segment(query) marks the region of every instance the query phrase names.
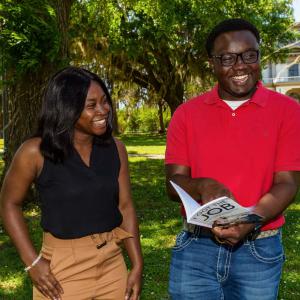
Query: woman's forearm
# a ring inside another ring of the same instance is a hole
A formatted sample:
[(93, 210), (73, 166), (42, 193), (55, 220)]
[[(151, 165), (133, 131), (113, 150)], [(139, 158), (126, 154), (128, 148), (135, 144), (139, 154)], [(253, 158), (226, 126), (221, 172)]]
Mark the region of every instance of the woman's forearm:
[(29, 237), (28, 229), (23, 216), (22, 210), (20, 205), (13, 204), (9, 203), (3, 203), (1, 209), (1, 214), (4, 226), (8, 234), (12, 240), (17, 249), (22, 260), (26, 266), (30, 265), (37, 257), (37, 253)]
[(129, 257), (131, 262), (132, 267), (136, 268), (140, 268), (142, 271), (143, 265), (143, 261), (141, 248), (140, 241), (140, 236), (139, 232), (137, 219), (135, 211), (133, 207), (134, 206), (128, 205), (128, 207), (122, 211), (123, 219), (123, 223), (121, 224), (121, 228), (122, 228), (126, 231), (132, 234), (132, 238), (125, 239), (124, 244)]

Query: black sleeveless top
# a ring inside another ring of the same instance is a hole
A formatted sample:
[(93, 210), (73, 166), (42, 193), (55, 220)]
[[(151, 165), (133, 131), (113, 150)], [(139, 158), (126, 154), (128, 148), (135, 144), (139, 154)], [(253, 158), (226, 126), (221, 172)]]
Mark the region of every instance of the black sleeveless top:
[(81, 158), (78, 152), (74, 149), (71, 155), (62, 163), (56, 164), (45, 158), (43, 168), (39, 176), (36, 181), (37, 190), (38, 190), (41, 203), (41, 225), (44, 231), (49, 232), (59, 238), (66, 239), (77, 238), (96, 233), (110, 231), (122, 223), (122, 216), (118, 208), (119, 198), (119, 188), (118, 179), (120, 167), (120, 161), (117, 148), (113, 138), (110, 144), (106, 145), (93, 145), (90, 160), (90, 168), (85, 164)]

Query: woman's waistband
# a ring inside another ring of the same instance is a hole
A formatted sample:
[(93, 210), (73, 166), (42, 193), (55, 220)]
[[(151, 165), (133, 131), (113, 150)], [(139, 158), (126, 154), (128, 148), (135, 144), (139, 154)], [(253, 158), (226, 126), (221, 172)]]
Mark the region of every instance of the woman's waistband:
[(46, 245), (50, 247), (56, 247), (60, 248), (69, 247), (83, 247), (91, 245), (99, 244), (113, 240), (118, 240), (120, 241), (124, 239), (133, 237), (131, 234), (119, 227), (117, 227), (112, 230), (113, 231), (93, 234), (79, 238), (71, 239), (61, 239), (54, 236), (48, 232), (43, 232), (43, 245)]

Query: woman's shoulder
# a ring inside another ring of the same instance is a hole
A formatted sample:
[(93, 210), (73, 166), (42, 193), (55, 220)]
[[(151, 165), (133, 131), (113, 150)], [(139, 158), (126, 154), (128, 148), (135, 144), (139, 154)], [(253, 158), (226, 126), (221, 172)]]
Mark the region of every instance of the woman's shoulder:
[(21, 145), (16, 152), (12, 161), (11, 166), (12, 169), (21, 170), (20, 172), (24, 174), (34, 174), (35, 177), (41, 169), (43, 165), (44, 160), (42, 155), (40, 151), (40, 147), (41, 139), (39, 138), (31, 138), (22, 143)]
[(18, 152), (24, 153), (26, 155), (30, 155), (28, 156), (35, 155), (41, 155), (40, 149), (41, 139), (40, 137), (35, 137), (27, 140), (22, 143), (18, 150)]
[(115, 137), (113, 137), (113, 139), (115, 143), (118, 150), (119, 156), (122, 162), (122, 159), (127, 158), (127, 153), (126, 148), (123, 142), (119, 139)]
[(40, 150), (41, 138), (37, 137), (34, 137), (24, 141), (18, 149), (16, 153), (15, 158), (18, 158), (27, 161), (27, 162), (32, 164), (36, 164), (39, 166), (43, 164), (43, 157)]

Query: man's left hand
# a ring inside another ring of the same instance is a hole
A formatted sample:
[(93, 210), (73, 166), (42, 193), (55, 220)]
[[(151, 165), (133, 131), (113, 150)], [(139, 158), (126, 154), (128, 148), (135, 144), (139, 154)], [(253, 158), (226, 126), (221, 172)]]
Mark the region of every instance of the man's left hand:
[(237, 244), (241, 241), (243, 241), (248, 234), (254, 229), (255, 225), (253, 224), (237, 224), (239, 225), (234, 225), (227, 227), (216, 226), (212, 228), (212, 232), (215, 236), (217, 241), (221, 243), (227, 244), (232, 246)]

